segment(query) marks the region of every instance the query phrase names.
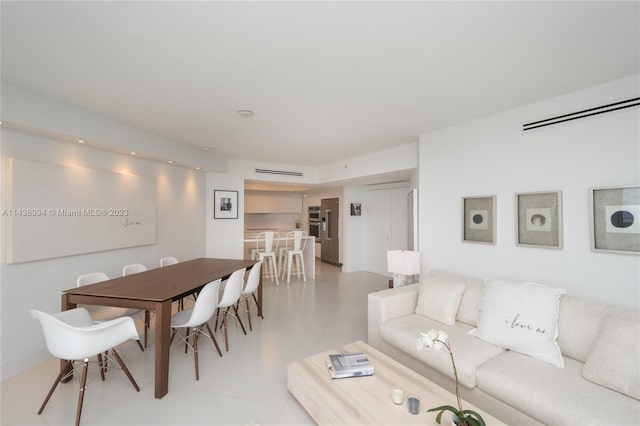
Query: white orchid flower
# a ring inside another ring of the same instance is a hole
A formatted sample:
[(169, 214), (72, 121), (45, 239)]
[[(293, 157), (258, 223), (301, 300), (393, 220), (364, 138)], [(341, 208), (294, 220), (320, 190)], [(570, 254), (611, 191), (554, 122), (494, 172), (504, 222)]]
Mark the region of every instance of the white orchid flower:
[(425, 348), (433, 348), (439, 351), (444, 345), (448, 340), (448, 335), (444, 332), (440, 330), (429, 330), (427, 333), (421, 332), (417, 344), (417, 349), (421, 350)]

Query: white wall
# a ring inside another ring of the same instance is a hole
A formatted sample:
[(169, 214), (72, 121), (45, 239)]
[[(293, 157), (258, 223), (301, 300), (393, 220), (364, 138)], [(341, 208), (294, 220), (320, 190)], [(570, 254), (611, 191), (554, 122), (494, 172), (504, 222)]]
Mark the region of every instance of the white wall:
[[(420, 139), (420, 242), (423, 270), (441, 268), (479, 277), (495, 277), (526, 280), (567, 288), (570, 294), (614, 304), (638, 308), (640, 304), (640, 256), (594, 252), (590, 249), (589, 188), (594, 187), (640, 184), (640, 111), (637, 107), (564, 123), (526, 132), (520, 130), (523, 123), (636, 97), (640, 92), (638, 75), (424, 135)], [(515, 246), (515, 193), (560, 190), (563, 194), (564, 228), (564, 248), (559, 250)], [(461, 242), (461, 197), (476, 195), (497, 195), (497, 245), (484, 245)]]
[[(159, 258), (166, 256), (174, 256), (181, 260), (205, 256), (205, 238), (202, 231), (205, 218), (205, 174), (196, 171), (71, 143), (2, 128), (2, 169), (5, 170), (6, 158), (11, 157), (62, 164), (71, 164), (114, 172), (125, 172), (154, 177), (157, 182), (157, 237), (156, 244), (144, 246), (9, 265), (5, 263), (5, 240), (2, 241), (1, 293), (2, 367), (2, 378), (8, 377), (49, 357), (38, 322), (28, 316), (27, 310), (32, 308), (50, 312), (59, 312), (62, 290), (75, 287), (77, 275), (97, 271), (102, 271), (113, 277), (121, 275), (123, 265), (129, 263), (143, 263), (149, 268), (159, 267)], [(4, 209), (7, 177), (3, 175), (1, 204)]]
[[(229, 173), (208, 173), (207, 178), (206, 203), (206, 257), (219, 258), (223, 258), (242, 259), (244, 250), (244, 178), (240, 175), (231, 172)], [(238, 191), (238, 219), (214, 219), (213, 207), (214, 199), (214, 190)]]

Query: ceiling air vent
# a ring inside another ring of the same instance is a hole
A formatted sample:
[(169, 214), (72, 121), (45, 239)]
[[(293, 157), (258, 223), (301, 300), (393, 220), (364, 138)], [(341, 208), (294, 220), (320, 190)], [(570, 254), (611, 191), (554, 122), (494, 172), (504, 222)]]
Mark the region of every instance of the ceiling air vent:
[(640, 97), (636, 97), (628, 100), (613, 103), (583, 110), (567, 114), (557, 116), (546, 119), (528, 123), (523, 125), (523, 131), (531, 130), (533, 129), (552, 125), (573, 120), (584, 118), (591, 116), (610, 112), (640, 105)]
[(297, 172), (278, 170), (260, 169), (256, 168), (255, 171), (256, 173), (269, 174), (281, 175), (292, 176), (303, 177), (303, 173), (301, 172)]

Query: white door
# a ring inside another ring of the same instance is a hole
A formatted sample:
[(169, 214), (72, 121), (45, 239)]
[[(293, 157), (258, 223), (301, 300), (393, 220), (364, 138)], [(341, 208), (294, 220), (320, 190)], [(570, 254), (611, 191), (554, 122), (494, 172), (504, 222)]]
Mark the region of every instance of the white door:
[(364, 195), (362, 216), (364, 220), (364, 242), (363, 246), (365, 270), (382, 275), (391, 276), (387, 271), (387, 251), (394, 249), (407, 249), (407, 194), (410, 188), (401, 188), (365, 191)]

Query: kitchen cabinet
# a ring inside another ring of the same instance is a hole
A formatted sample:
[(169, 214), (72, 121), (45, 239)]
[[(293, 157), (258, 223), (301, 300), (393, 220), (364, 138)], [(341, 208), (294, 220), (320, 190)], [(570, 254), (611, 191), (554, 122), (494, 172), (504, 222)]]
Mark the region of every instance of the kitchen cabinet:
[(245, 213), (291, 213), (298, 214), (302, 213), (302, 197), (293, 195), (281, 195), (254, 193), (245, 193)]
[(245, 213), (277, 213), (277, 198), (271, 195), (263, 194), (246, 194), (245, 199)]
[(296, 196), (298, 197), (290, 196), (281, 196), (277, 198), (277, 213), (302, 213), (302, 197)]

